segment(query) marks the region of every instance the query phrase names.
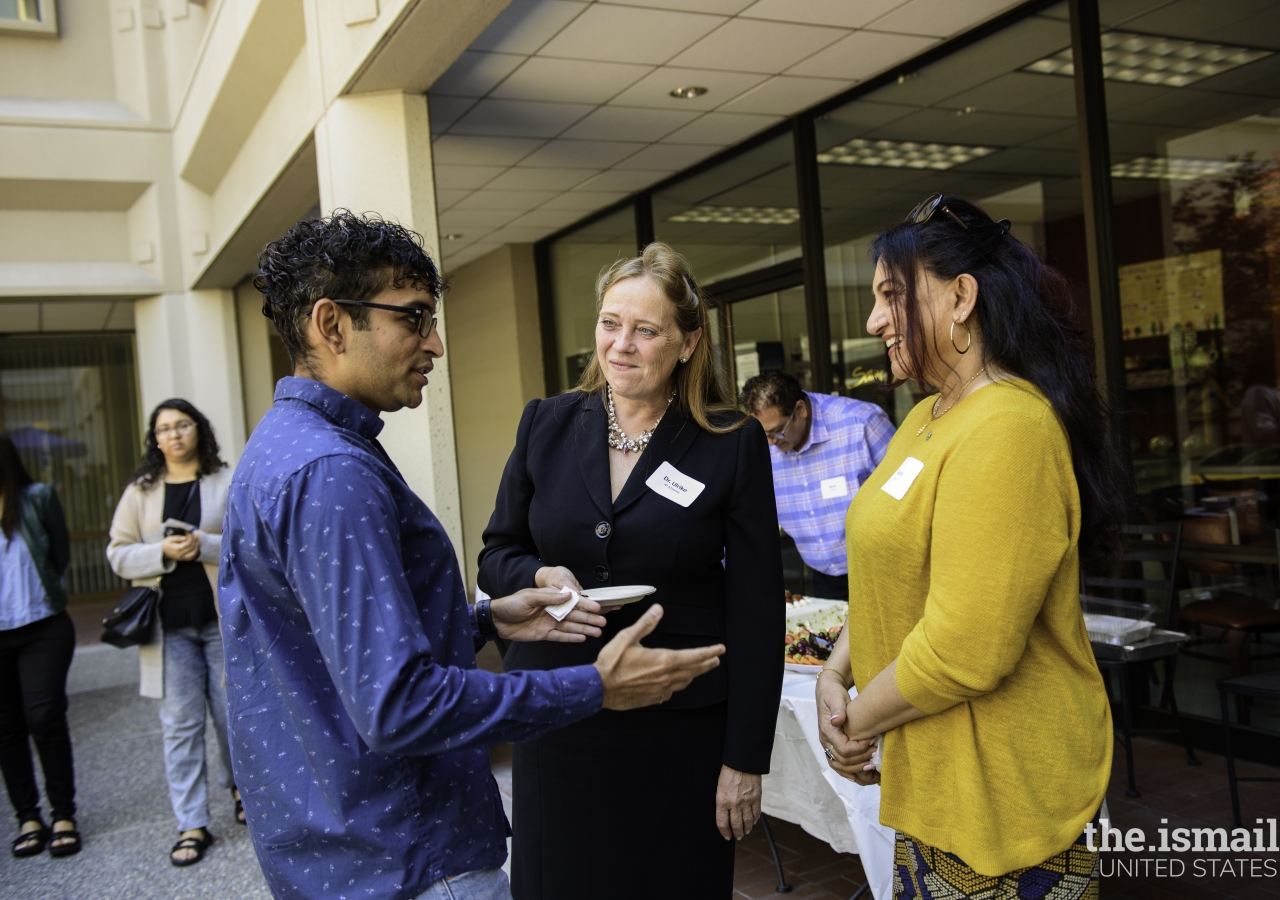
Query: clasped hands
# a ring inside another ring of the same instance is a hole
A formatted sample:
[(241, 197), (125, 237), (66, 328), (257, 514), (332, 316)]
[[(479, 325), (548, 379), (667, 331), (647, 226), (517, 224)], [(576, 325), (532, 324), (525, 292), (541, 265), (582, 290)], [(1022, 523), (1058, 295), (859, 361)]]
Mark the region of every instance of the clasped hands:
[(200, 531), (194, 531), (184, 534), (176, 534), (165, 537), (162, 542), (162, 553), (165, 558), (172, 559), (176, 561), (192, 561), (198, 558), (200, 550)]
[(829, 751), (828, 756), (830, 767), (843, 777), (862, 785), (879, 784), (880, 772), (868, 768), (874, 751), (873, 739), (855, 739), (846, 732), (850, 700), (849, 687), (834, 668), (824, 668), (819, 674), (816, 688), (819, 734), (822, 745)]

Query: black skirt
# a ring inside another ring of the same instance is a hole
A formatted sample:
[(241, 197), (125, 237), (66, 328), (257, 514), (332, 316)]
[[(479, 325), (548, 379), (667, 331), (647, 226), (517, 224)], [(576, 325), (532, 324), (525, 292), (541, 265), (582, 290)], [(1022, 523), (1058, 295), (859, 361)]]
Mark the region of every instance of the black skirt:
[(671, 900), (726, 900), (732, 895), (735, 841), (722, 838), (715, 824), (715, 801), (724, 743), (727, 703), (696, 709), (650, 708), (626, 712), (602, 711), (595, 716), (514, 748), (512, 886), (513, 900), (650, 900), (659, 896)]

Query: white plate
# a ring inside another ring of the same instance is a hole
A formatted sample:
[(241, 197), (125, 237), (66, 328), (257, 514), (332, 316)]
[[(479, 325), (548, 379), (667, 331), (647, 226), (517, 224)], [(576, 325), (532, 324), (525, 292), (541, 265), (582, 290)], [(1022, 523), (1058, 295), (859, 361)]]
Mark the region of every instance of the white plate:
[(597, 588), (581, 592), (581, 596), (591, 600), (603, 607), (616, 607), (634, 602), (656, 592), (656, 588), (648, 585), (629, 585)]
[(786, 671), (804, 674), (811, 674), (815, 676), (821, 672), (824, 666), (819, 666), (805, 665), (787, 662), (784, 662), (784, 667)]

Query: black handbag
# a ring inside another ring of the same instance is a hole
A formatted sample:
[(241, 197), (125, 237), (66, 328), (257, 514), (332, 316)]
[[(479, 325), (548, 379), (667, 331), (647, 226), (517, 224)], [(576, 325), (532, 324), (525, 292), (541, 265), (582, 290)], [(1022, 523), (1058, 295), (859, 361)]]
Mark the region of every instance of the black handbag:
[(135, 587), (125, 592), (115, 607), (103, 620), (104, 630), (101, 641), (120, 648), (150, 643), (153, 638), (154, 626), (160, 599), (159, 589), (148, 587)]

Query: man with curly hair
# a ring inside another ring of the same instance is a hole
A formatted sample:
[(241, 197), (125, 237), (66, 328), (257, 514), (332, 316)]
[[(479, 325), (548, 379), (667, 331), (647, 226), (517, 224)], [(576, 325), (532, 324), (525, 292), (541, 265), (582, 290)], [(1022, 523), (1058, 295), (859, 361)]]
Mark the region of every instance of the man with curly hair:
[(455, 551), (437, 517), (409, 488), (378, 441), (382, 413), (419, 406), (430, 372), (445, 350), (435, 323), (444, 281), (416, 234), (398, 225), (341, 210), (328, 218), (301, 222), (261, 253), (255, 284), (294, 364), (294, 375), (277, 384), (274, 404), (250, 438), (230, 486), (219, 583), (224, 636), (231, 754), (256, 853), (275, 897), (510, 898), (502, 869), (509, 830), (487, 757), (490, 745), (533, 738), (607, 708), (626, 709), (663, 701), (717, 664), (722, 646), (681, 651), (647, 649), (637, 643), (662, 616), (657, 606), (605, 646), (594, 665), (502, 675), (477, 670), (476, 651), (488, 639), (582, 641), (605, 625), (599, 606), (585, 599), (561, 621), (546, 612), (567, 598), (552, 589), (531, 589), (469, 607)]

